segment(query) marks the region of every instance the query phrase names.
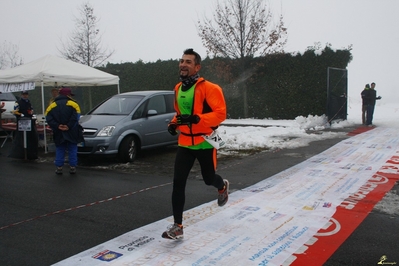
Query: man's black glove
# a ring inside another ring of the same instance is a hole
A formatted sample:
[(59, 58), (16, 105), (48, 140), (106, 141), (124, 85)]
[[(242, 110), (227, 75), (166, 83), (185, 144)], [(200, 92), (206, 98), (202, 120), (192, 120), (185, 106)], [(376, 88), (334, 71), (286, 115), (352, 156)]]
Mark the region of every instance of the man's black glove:
[(177, 124), (197, 124), (200, 120), (199, 116), (197, 115), (178, 115), (176, 116), (177, 122)]
[(383, 97), (379, 96), (375, 98), (378, 100), (382, 98)]
[(168, 132), (173, 136), (177, 135), (177, 130), (176, 132), (177, 126), (175, 123), (172, 123), (168, 125)]

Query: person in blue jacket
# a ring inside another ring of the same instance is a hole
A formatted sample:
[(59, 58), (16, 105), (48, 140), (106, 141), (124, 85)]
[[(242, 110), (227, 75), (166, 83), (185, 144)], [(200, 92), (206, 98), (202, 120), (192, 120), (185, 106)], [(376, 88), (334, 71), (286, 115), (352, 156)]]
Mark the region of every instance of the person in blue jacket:
[(65, 153), (68, 149), (68, 155), (70, 170), (69, 169), (70, 174), (75, 174), (78, 160), (77, 157), (77, 144), (83, 141), (83, 132), (79, 122), (81, 112), (78, 103), (70, 96), (75, 96), (72, 93), (70, 88), (64, 88), (64, 87), (59, 90), (59, 95), (55, 99), (48, 107), (46, 111), (46, 119), (53, 132), (53, 137), (56, 148), (56, 156), (55, 160), (56, 170), (56, 174), (61, 174), (65, 159)]

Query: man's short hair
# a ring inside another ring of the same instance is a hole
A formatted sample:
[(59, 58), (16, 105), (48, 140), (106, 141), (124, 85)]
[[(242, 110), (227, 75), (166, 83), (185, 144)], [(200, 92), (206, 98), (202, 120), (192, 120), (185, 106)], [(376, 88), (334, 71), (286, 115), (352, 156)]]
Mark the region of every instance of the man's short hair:
[(201, 56), (191, 48), (186, 49), (183, 53), (183, 54), (190, 55), (194, 55), (195, 57), (195, 64), (197, 65), (201, 65)]

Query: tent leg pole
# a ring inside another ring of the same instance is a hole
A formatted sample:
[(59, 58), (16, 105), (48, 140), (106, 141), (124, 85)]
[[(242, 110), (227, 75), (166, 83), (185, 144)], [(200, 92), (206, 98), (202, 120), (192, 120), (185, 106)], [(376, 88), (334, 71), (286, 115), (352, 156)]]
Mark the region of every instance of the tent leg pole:
[[(43, 133), (44, 137), (43, 135), (44, 145), (44, 151), (46, 155), (48, 151), (47, 150), (47, 146), (46, 129), (46, 119), (44, 119), (43, 124)], [(44, 116), (45, 116), (45, 112), (44, 97), (44, 89), (43, 80), (41, 83), (42, 99), (42, 111)]]

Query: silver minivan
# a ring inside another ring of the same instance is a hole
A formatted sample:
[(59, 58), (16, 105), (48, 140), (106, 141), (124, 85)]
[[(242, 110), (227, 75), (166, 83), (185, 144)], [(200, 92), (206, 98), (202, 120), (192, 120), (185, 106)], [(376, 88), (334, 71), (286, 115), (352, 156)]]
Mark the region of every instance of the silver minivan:
[(78, 145), (78, 155), (113, 155), (117, 156), (120, 162), (133, 162), (137, 155), (140, 149), (146, 149), (160, 146), (173, 145), (177, 143), (177, 136), (172, 136), (167, 129), (168, 124), (175, 114), (174, 105), (174, 91), (134, 91), (115, 95), (100, 104), (79, 120), (84, 130), (84, 142)]

